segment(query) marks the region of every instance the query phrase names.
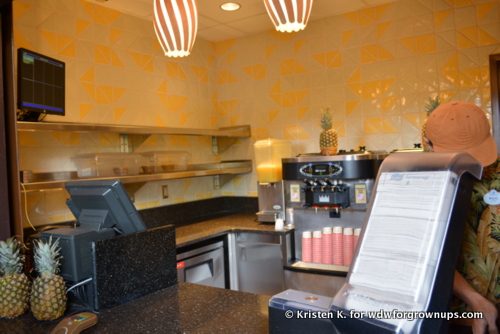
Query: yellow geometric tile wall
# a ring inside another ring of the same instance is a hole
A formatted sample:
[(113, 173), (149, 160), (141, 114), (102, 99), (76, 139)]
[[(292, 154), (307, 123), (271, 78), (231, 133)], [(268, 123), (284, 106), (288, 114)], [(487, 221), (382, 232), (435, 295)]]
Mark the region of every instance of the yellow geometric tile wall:
[[(491, 115), (488, 56), (500, 52), (500, 3), (496, 1), (456, 0), (403, 0), (310, 22), (303, 32), (289, 34), (270, 31), (220, 42), (211, 42), (197, 38), (192, 54), (184, 59), (165, 58), (150, 22), (82, 0), (15, 0), (14, 5), (14, 39), (16, 47), (24, 47), (65, 61), (67, 68), (66, 122), (125, 124), (195, 128), (212, 128), (249, 124), (252, 129), (252, 138), (241, 140), (218, 156), (211, 156), (210, 138), (185, 136), (151, 136), (138, 150), (184, 150), (192, 154), (191, 163), (238, 159), (253, 159), (253, 142), (270, 137), (291, 140), (293, 153), (318, 152), (319, 125), (318, 120), (320, 109), (330, 106), (334, 112), (334, 125), (339, 135), (339, 148), (347, 150), (363, 146), (370, 150), (385, 150), (410, 147), (420, 142), (420, 128), (425, 117), (424, 106), (429, 97), (439, 96), (442, 101), (464, 100), (476, 103)], [(40, 172), (75, 169), (69, 158), (75, 154), (119, 151), (118, 137), (110, 134), (48, 133), (19, 132), (20, 167)], [(135, 194), (135, 204), (139, 209), (220, 196), (256, 196), (256, 172), (235, 177), (220, 190), (213, 190), (213, 181), (210, 177), (148, 183)], [(73, 219), (65, 205), (66, 193), (62, 191), (27, 192), (28, 215), (36, 225)], [(162, 199), (161, 185), (168, 185), (170, 198)], [(62, 121), (56, 115), (47, 120)]]

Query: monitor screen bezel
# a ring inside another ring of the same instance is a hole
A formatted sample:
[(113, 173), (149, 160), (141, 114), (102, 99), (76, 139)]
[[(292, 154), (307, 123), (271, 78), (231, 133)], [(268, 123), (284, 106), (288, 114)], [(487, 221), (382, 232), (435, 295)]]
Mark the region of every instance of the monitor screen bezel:
[(135, 206), (132, 202), (122, 183), (118, 180), (87, 180), (83, 181), (76, 181), (66, 182), (65, 187), (71, 197), (66, 203), (78, 221), (83, 211), (97, 211), (108, 210), (105, 221), (101, 222), (101, 228), (116, 228), (124, 235), (145, 231), (147, 229)]
[[(17, 71), (17, 108), (23, 112), (53, 115), (66, 116), (66, 101), (65, 97), (66, 93), (66, 70), (65, 62), (39, 53), (34, 51), (23, 48), (18, 48)], [(32, 54), (32, 55), (43, 58), (61, 65), (63, 68), (64, 76), (63, 85), (62, 100), (63, 104), (62, 111), (58, 111), (49, 109), (40, 108), (33, 106), (24, 106), (22, 96), (24, 90), (21, 79), (22, 75), (21, 73), (22, 65), (21, 67), (23, 56), (26, 53)]]

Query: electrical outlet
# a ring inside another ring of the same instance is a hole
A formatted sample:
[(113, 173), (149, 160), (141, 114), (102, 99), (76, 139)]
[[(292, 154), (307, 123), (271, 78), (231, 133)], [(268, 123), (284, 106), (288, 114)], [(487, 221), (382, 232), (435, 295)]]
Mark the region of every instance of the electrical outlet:
[(162, 188), (162, 195), (163, 199), (165, 199), (169, 197), (168, 190), (168, 185), (163, 185)]

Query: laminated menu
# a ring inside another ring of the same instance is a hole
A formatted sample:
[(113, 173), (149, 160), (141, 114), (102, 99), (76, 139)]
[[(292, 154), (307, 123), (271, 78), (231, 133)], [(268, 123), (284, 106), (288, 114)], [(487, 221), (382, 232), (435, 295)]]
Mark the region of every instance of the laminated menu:
[[(474, 182), (481, 177), (483, 166), (469, 154), (462, 152), (424, 152), (420, 153), (398, 153), (389, 155), (381, 165), (354, 258), (345, 283), (333, 299), (331, 309), (350, 316), (334, 321), (339, 332), (410, 333), (437, 333), (446, 330), (449, 318), (447, 318), (454, 274)], [(427, 312), (435, 315), (427, 318)]]
[(430, 171), (416, 172), (393, 172), (381, 173), (378, 182), (377, 193), (368, 222), (358, 258), (351, 272), (350, 285), (358, 285), (390, 294), (396, 294), (404, 298), (408, 303), (416, 302), (423, 286), (424, 279), (429, 270), (436, 262), (439, 250), (435, 249), (435, 239), (444, 233), (444, 225), (440, 230), (440, 221), (443, 216), (442, 208), (449, 208), (454, 196), (453, 187), (446, 187), (451, 182), (456, 181), (456, 174), (448, 171)]

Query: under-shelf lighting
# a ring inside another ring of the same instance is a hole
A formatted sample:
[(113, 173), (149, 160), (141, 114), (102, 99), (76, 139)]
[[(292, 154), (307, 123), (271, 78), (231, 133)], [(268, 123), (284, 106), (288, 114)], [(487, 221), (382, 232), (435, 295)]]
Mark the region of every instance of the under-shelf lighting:
[(313, 2), (313, 0), (264, 0), (265, 5), (268, 13), (277, 30), (281, 32), (296, 32), (305, 28), (310, 15)]
[(229, 2), (221, 5), (220, 8), (226, 11), (235, 11), (241, 8), (241, 5), (237, 3)]
[(154, 0), (154, 26), (157, 37), (167, 57), (183, 57), (189, 55), (193, 47), (197, 31), (198, 23), (196, 0)]

